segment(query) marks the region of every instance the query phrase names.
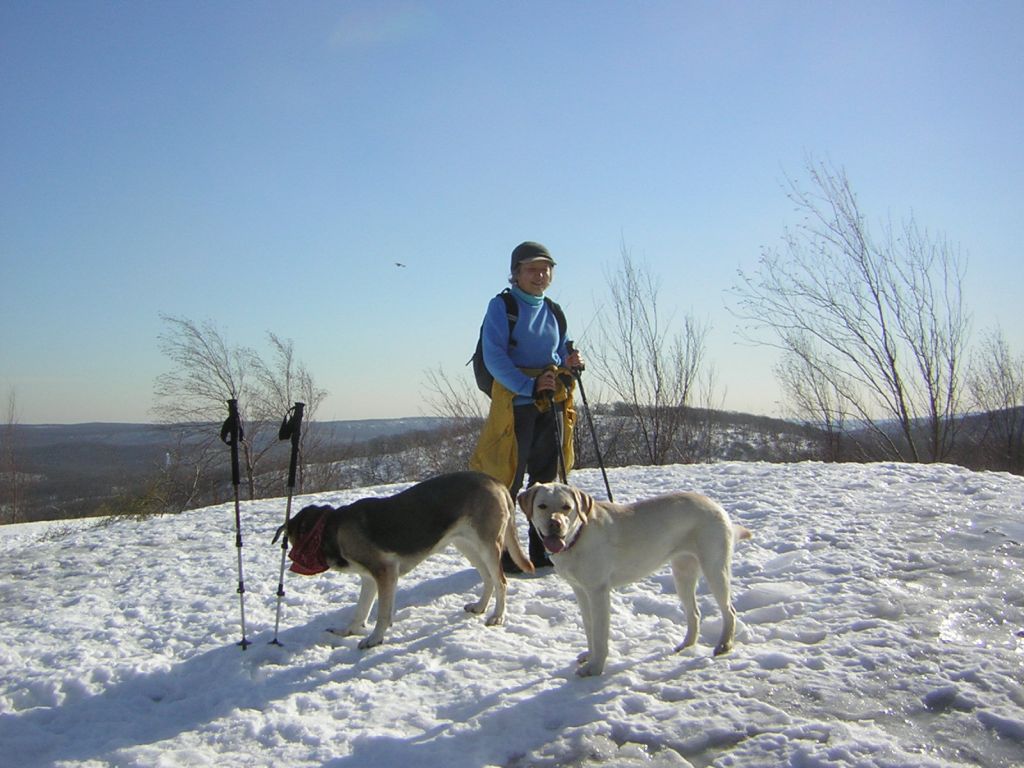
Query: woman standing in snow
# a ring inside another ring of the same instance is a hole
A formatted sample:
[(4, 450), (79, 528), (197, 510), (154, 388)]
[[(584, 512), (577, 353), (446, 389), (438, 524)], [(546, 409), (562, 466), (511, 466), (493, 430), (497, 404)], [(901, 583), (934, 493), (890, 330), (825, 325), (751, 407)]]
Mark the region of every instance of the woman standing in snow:
[[(545, 246), (527, 240), (512, 251), (510, 270), (510, 288), (490, 300), (481, 329), (483, 363), (494, 378), (491, 393), (491, 406), (470, 465), (506, 483), (515, 499), (528, 473), (530, 485), (556, 480), (560, 461), (564, 461), (566, 474), (573, 464), (572, 435), (575, 418), (572, 401), (573, 380), (570, 370), (584, 366), (581, 356), (571, 346), (560, 307), (544, 295), (552, 282), (555, 262)], [(529, 555), (535, 566), (551, 566), (539, 536), (529, 528)], [(506, 556), (502, 561), (507, 571), (518, 571)], [(560, 431), (556, 420), (560, 417), (562, 422)]]

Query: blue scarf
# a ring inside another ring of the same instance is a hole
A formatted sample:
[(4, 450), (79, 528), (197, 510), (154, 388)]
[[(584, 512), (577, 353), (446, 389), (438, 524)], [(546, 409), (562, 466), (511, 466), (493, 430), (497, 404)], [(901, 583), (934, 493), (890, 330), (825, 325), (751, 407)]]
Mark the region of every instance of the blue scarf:
[(535, 306), (540, 306), (544, 301), (544, 296), (535, 296), (524, 291), (517, 286), (511, 286), (511, 293), (528, 305)]

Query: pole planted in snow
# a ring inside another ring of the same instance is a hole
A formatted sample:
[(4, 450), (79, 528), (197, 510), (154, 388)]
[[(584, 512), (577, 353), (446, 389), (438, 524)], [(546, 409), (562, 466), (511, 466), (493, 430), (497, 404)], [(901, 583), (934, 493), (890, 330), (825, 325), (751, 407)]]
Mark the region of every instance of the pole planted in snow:
[(241, 619), (241, 640), (238, 644), (244, 652), (250, 643), (246, 637), (246, 626), (244, 596), (245, 592), (243, 570), (242, 549), (243, 545), (241, 529), (239, 492), (240, 480), (238, 449), (239, 443), (244, 437), (236, 399), (227, 400), (229, 415), (222, 426), (220, 435), (223, 442), (231, 448), (231, 464), (234, 499), (238, 583), (237, 592), (239, 596), (239, 600)]
[[(577, 384), (586, 414), (590, 432), (593, 440), (596, 456), (604, 482), (609, 502), (614, 502), (607, 474), (598, 439), (593, 418), (586, 395), (581, 376), (584, 369), (583, 365), (577, 368), (573, 368), (572, 371)], [(568, 345), (568, 350), (570, 354), (575, 350), (571, 341)]]
[(282, 600), (285, 594), (284, 585), (285, 568), (288, 545), (287, 527), (290, 520), (290, 516), (297, 471), (304, 403), (296, 402), (291, 410), (284, 417), (279, 433), (279, 440), (291, 440), (291, 451), (287, 484), (288, 490), (284, 524), (281, 545), (281, 551), (280, 570), (277, 597), (274, 635), (269, 644), (281, 645), (278, 639), (278, 634), (282, 604)]

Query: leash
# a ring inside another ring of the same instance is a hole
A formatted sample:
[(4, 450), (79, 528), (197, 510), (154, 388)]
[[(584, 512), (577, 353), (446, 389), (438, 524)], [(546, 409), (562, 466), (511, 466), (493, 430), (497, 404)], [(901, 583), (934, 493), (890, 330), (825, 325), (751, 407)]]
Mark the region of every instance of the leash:
[(231, 457), (232, 481), (234, 492), (234, 502), (238, 582), (237, 592), (239, 597), (241, 620), (241, 640), (238, 644), (244, 652), (250, 643), (246, 637), (246, 625), (244, 596), (245, 592), (243, 570), (242, 549), (243, 545), (241, 532), (239, 491), (240, 479), (238, 448), (239, 442), (245, 438), (242, 428), (236, 399), (229, 399), (227, 403), (229, 411), (229, 415), (222, 426), (220, 436), (222, 441), (231, 448)]

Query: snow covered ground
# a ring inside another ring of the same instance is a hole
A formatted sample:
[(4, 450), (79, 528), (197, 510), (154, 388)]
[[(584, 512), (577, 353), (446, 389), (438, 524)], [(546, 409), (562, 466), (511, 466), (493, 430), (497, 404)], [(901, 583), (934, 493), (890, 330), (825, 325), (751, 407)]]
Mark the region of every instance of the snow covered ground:
[[(704, 626), (699, 647), (674, 655), (683, 633), (668, 570), (616, 594), (613, 603), (612, 652), (603, 678), (578, 679), (574, 659), (586, 644), (571, 591), (556, 575), (511, 578), (506, 626), (491, 628), (461, 608), (479, 588), (477, 574), (454, 551), (432, 557), (400, 583), (396, 621), (382, 646), (361, 653), (355, 642), (323, 631), (342, 624), (354, 604), (359, 580), (346, 574), (287, 576), (278, 645), (272, 645), (280, 552), (269, 540), (284, 517), (284, 499), (242, 504), (249, 649), (241, 651), (233, 504), (141, 521), (52, 523), (0, 528), (0, 763), (12, 766), (370, 766), (378, 768), (511, 766), (1021, 766), (1024, 755), (1024, 478), (941, 465), (729, 464), (611, 469), (615, 499), (625, 501), (680, 488), (715, 496), (755, 537), (736, 546), (733, 592), (740, 622), (735, 651), (721, 658), (710, 657), (721, 624), (713, 600), (701, 593)], [(401, 490), (390, 486), (296, 498), (293, 511), (310, 501), (334, 503)], [(599, 472), (575, 472), (572, 481), (600, 498), (604, 495)]]

